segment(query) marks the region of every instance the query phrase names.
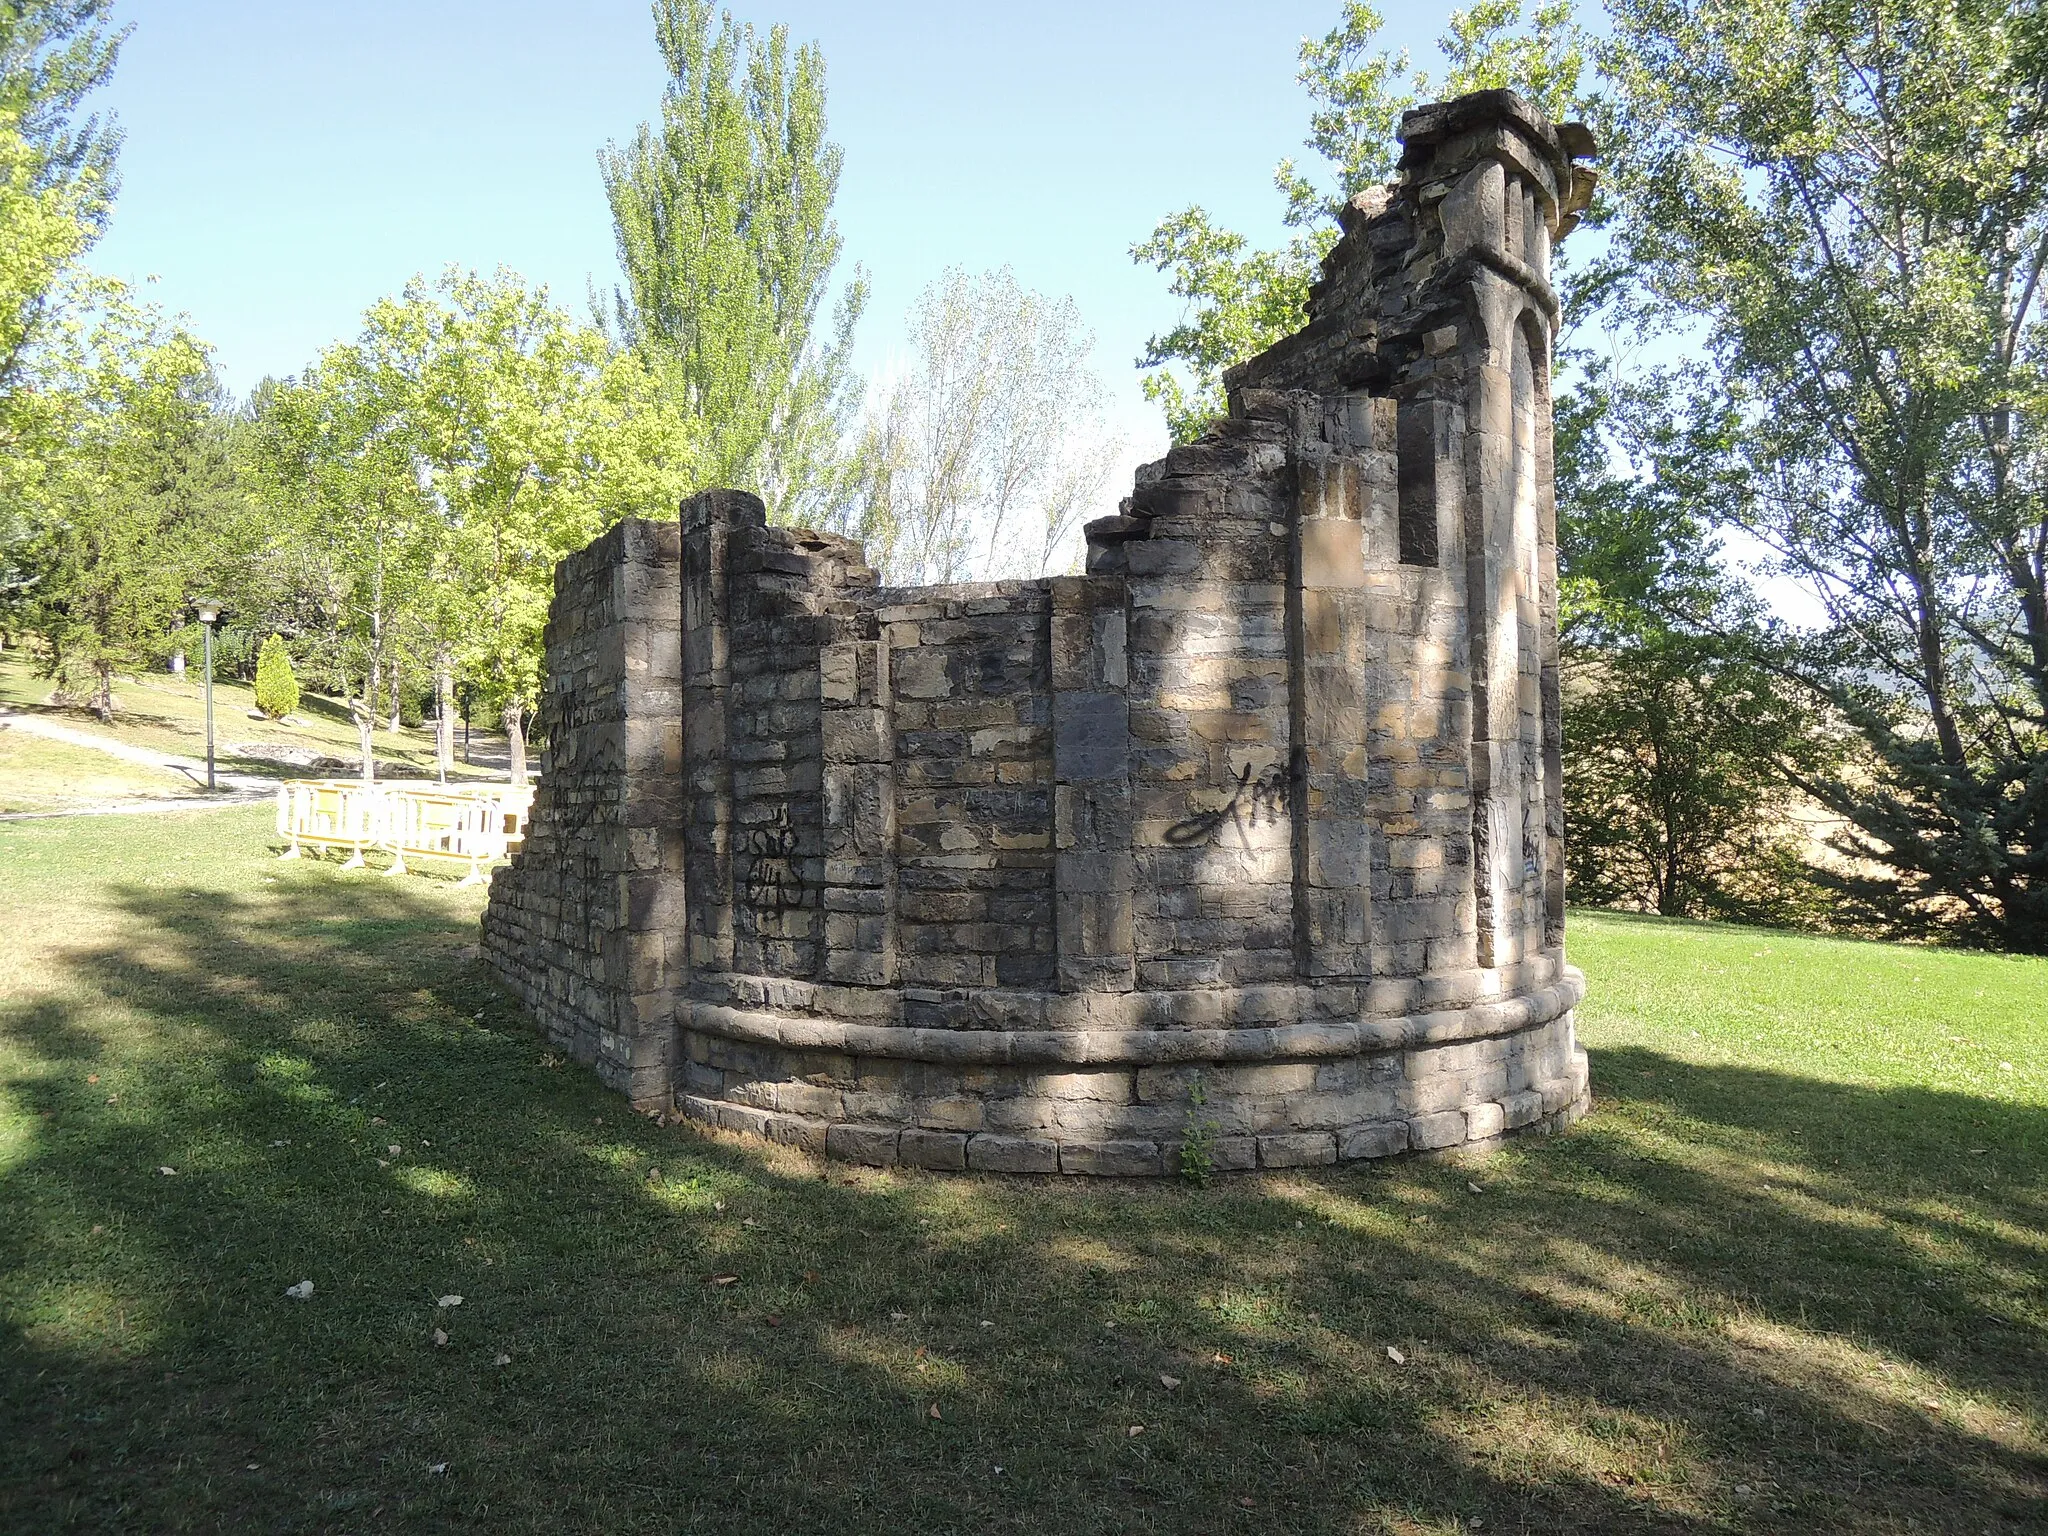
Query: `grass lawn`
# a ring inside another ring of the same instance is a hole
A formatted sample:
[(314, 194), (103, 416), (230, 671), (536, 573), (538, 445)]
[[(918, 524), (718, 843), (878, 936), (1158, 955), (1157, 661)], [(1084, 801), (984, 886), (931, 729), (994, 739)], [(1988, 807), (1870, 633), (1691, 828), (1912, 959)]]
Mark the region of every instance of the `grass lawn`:
[(479, 895), (439, 881), (340, 876), (332, 864), (271, 862), (263, 810), (0, 825), (0, 1531), (976, 1532), (2041, 1531), (2048, 1522), (2048, 964), (1599, 916), (1574, 919), (1597, 1108), (1575, 1131), (1468, 1167), (1445, 1162), (1223, 1179), (1208, 1189), (858, 1172), (637, 1119), (523, 1028), (467, 957)]
[(201, 792), (188, 780), (174, 773), (128, 763), (91, 749), (42, 738), (17, 730), (0, 730), (0, 814), (62, 810), (76, 805), (147, 799), (197, 799)]
[[(0, 707), (43, 715), (74, 729), (171, 754), (204, 760), (205, 718), (202, 681), (196, 661), (183, 676), (152, 674), (119, 679), (115, 689), (116, 719), (104, 725), (90, 709), (49, 706), (50, 680), (37, 675), (30, 653), (18, 647), (0, 654)], [(360, 741), (345, 705), (310, 692), (304, 694), (293, 725), (250, 716), (254, 708), (253, 685), (218, 676), (215, 685), (216, 761), (222, 772), (278, 777), (303, 777), (307, 771), (237, 749), (248, 745), (307, 748), (355, 767), (360, 763)], [(433, 777), (435, 760), (434, 731), (430, 725), (374, 733), (378, 762), (413, 776)], [(468, 767), (461, 760), (458, 731), (456, 777), (503, 777), (503, 768)], [(474, 731), (476, 747), (503, 753), (503, 735)], [(74, 802), (108, 797), (76, 795)]]

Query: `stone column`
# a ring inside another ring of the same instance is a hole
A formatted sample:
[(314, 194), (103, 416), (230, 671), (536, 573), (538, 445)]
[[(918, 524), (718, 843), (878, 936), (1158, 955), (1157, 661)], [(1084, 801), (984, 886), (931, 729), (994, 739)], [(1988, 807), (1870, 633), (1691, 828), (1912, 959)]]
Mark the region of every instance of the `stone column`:
[(685, 862), (689, 965), (692, 971), (723, 972), (731, 969), (733, 954), (732, 856), (733, 798), (728, 720), (731, 651), (728, 546), (734, 527), (765, 526), (765, 509), (759, 499), (742, 492), (709, 491), (682, 502), (683, 628), (683, 776), (690, 803)]
[(825, 645), (820, 654), (825, 936), (821, 976), (828, 981), (883, 987), (896, 981), (895, 875), (896, 783), (889, 689), (889, 647), (877, 640), (860, 639)]
[(1390, 404), (1360, 396), (1338, 396), (1326, 402), (1316, 440), (1296, 444), (1299, 489), (1292, 529), (1289, 619), (1295, 907), (1298, 973), (1307, 978), (1362, 977), (1371, 975), (1370, 844), (1366, 750), (1368, 657), (1368, 617), (1364, 541), (1367, 492), (1364, 454), (1376, 451), (1375, 427), (1383, 437), (1392, 427)]
[(1132, 839), (1125, 582), (1119, 577), (1055, 578), (1051, 584), (1051, 682), (1053, 687), (1056, 948), (1058, 987), (1063, 992), (1129, 992), (1135, 983), (1133, 900), (1137, 881)]

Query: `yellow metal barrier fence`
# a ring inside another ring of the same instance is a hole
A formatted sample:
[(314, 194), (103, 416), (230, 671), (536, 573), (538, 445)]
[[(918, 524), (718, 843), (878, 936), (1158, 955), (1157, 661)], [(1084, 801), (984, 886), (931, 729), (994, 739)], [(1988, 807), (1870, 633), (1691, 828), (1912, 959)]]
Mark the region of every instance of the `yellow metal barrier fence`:
[(406, 874), (408, 857), (468, 861), (464, 886), (485, 880), (484, 867), (505, 858), (523, 838), (533, 795), (532, 787), (507, 784), (449, 785), (426, 781), (391, 781), (366, 784), (358, 780), (286, 780), (278, 789), (276, 831), (290, 845), (280, 858), (298, 858), (303, 847), (351, 849), (351, 856), (341, 867), (346, 871), (365, 867), (365, 849), (389, 851), (395, 860), (386, 875)]

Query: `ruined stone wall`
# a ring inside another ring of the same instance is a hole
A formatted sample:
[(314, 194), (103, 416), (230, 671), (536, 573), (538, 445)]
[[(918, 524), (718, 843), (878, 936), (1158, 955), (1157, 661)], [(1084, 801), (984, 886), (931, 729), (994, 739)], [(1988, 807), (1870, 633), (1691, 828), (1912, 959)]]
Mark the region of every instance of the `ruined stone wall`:
[[(1486, 93), (1408, 115), (1401, 181), (1351, 206), (1302, 330), (1229, 376), (1230, 416), (1142, 471), (1119, 515), (1090, 524), (1085, 575), (982, 586), (882, 589), (850, 540), (768, 525), (754, 497), (711, 491), (684, 504), (669, 587), (643, 580), (651, 531), (596, 546), (564, 569), (550, 633), (550, 679), (565, 734), (547, 756), (533, 837), (492, 891), (487, 952), (552, 1032), (697, 1119), (861, 1160), (953, 1168), (1138, 1174), (1171, 1171), (1190, 1128), (1204, 1129), (1220, 1167), (1293, 1166), (1441, 1147), (1564, 1122), (1584, 1107), (1585, 1071), (1569, 1012), (1583, 985), (1564, 963), (1549, 400), (1549, 247), (1587, 190), (1577, 142), (1507, 93)], [(594, 735), (669, 708), (673, 756), (593, 753)], [(656, 886), (640, 904), (606, 909), (597, 896), (614, 866)], [(665, 694), (630, 672), (639, 641), (661, 652)], [(622, 842), (617, 829), (643, 815), (660, 837)]]
[(677, 526), (629, 519), (559, 566), (547, 635), (548, 681), (538, 721), (547, 742), (525, 845), (512, 867), (496, 872), (481, 952), (554, 1042), (640, 1104), (664, 1101), (671, 1091), (674, 1008), (685, 968), (681, 933), (684, 799), (681, 766), (680, 540)]

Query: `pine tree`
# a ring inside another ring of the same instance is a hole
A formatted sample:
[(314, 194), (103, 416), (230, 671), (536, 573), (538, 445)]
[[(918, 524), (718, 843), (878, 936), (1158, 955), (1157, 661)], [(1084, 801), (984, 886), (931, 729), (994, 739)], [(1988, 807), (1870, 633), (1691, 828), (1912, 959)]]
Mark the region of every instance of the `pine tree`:
[(287, 648), (279, 635), (274, 633), (262, 642), (258, 658), (255, 691), (257, 707), (269, 718), (276, 719), (293, 714), (299, 702), (300, 692)]

